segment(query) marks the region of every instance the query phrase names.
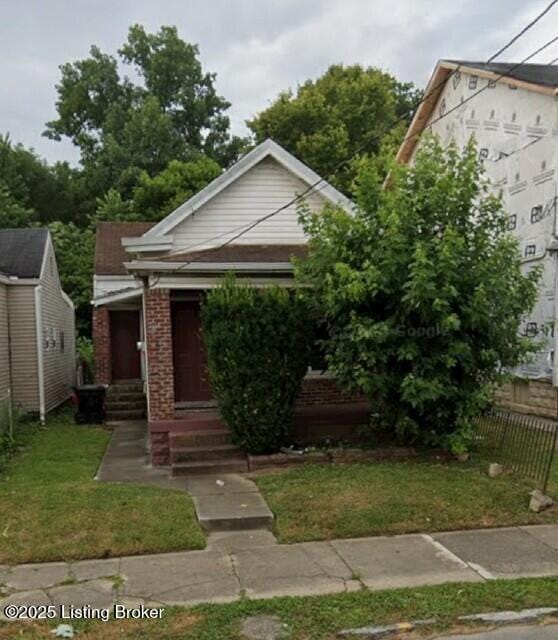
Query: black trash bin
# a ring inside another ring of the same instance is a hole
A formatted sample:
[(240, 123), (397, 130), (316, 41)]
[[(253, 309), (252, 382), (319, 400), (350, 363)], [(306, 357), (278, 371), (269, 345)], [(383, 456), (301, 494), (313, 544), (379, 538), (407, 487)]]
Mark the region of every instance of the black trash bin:
[(105, 418), (105, 400), (106, 388), (102, 385), (86, 384), (75, 388), (77, 404), (77, 409), (75, 415), (75, 420), (76, 424), (100, 424), (104, 422)]

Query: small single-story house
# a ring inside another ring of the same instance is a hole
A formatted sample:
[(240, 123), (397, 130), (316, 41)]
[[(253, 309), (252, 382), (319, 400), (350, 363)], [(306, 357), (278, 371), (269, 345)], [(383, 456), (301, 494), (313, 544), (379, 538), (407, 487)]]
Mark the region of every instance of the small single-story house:
[(75, 381), (75, 317), (73, 304), (61, 287), (53, 245), (48, 229), (35, 228), (31, 229), (0, 229), (0, 401), (10, 398), (15, 404), (27, 412), (38, 413), (43, 420), (46, 413), (69, 398)]
[[(263, 287), (273, 284), (293, 286), (292, 256), (304, 256), (306, 238), (298, 219), (296, 203), (286, 204), (315, 184), (320, 183), (304, 200), (313, 211), (320, 211), (327, 202), (351, 211), (353, 206), (348, 199), (309, 168), (271, 140), (267, 140), (245, 155), (232, 167), (158, 223), (102, 223), (98, 226), (94, 272), (93, 327), (97, 382), (109, 385), (142, 381), (146, 390), (153, 463), (166, 465), (169, 461), (170, 433), (179, 432), (193, 415), (200, 419), (203, 410), (214, 411), (200, 327), (199, 309), (204, 293), (218, 285), (225, 274), (233, 271), (239, 280)], [(335, 416), (332, 406), (347, 413), (353, 407), (362, 410), (362, 402), (341, 392), (327, 373), (309, 371), (298, 404), (300, 430), (320, 421), (319, 415)], [(280, 208), (280, 213), (260, 220)]]

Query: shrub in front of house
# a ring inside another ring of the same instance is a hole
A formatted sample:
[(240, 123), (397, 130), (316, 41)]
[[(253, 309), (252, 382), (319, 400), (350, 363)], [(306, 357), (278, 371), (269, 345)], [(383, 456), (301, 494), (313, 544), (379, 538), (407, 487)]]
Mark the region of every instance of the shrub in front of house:
[(328, 368), (346, 390), (365, 394), (374, 406), (374, 423), (380, 431), (403, 442), (451, 449), (455, 454), (467, 451), (474, 439), (474, 419), (489, 403), (494, 385), (501, 382), (505, 373), (525, 360), (538, 346), (518, 331), (536, 301), (540, 267), (524, 270), (517, 240), (508, 232), (509, 213), (503, 209), (501, 200), (490, 192), (473, 139), (463, 150), (453, 143), (445, 150), (436, 138), (424, 137), (412, 166), (394, 166), (384, 189), (373, 159), (363, 163), (355, 187), (357, 206), (354, 216), (330, 207), (317, 215), (302, 209), (302, 221), (309, 238), (309, 256), (297, 266), (297, 280), (315, 308), (316, 315), (324, 319), (329, 333), (325, 345)]
[(277, 287), (258, 289), (236, 283), (234, 279), (228, 278), (222, 286), (209, 292), (201, 311), (202, 329), (207, 355), (211, 386), (222, 416), (228, 425), (235, 443), (252, 454), (272, 453), (289, 443), (295, 401), (300, 392), (302, 381), (306, 372), (315, 340), (315, 326), (310, 317), (307, 305), (295, 291)]

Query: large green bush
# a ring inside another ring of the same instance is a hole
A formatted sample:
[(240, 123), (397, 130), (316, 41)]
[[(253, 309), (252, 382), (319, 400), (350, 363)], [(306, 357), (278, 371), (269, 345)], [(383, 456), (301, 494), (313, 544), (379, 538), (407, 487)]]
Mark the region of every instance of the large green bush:
[(307, 369), (314, 342), (314, 324), (310, 318), (307, 306), (298, 294), (278, 287), (259, 289), (237, 284), (233, 279), (227, 279), (220, 288), (210, 291), (201, 311), (203, 333), (207, 354), (211, 385), (222, 415), (231, 430), (234, 442), (249, 452), (257, 454), (274, 452), (289, 442), (294, 402), (300, 391), (302, 380)]
[(519, 326), (536, 302), (539, 273), (537, 267), (524, 274), (517, 240), (508, 232), (508, 215), (498, 198), (490, 194), (473, 140), (462, 150), (453, 145), (444, 150), (435, 138), (425, 138), (412, 167), (394, 166), (387, 189), (382, 189), (372, 163), (364, 163), (356, 185), (358, 209), (354, 216), (332, 208), (319, 214), (301, 213), (309, 239), (309, 258), (298, 266), (297, 277), (321, 317), (326, 320), (329, 335), (326, 346), (328, 367), (346, 389), (367, 394), (374, 406), (378, 427), (404, 441), (451, 448), (455, 452), (465, 451), (472, 441), (474, 418), (485, 407), (506, 369), (512, 368), (527, 358), (534, 345), (518, 333)]

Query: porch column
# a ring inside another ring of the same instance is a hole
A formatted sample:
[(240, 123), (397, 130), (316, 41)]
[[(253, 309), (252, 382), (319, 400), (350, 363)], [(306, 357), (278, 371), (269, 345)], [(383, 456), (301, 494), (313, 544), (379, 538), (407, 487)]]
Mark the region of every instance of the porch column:
[(150, 424), (173, 419), (175, 398), (174, 393), (173, 351), (170, 291), (166, 289), (149, 289), (145, 289), (144, 306), (146, 334), (147, 368), (149, 419)]
[(110, 323), (109, 311), (107, 307), (102, 306), (93, 309), (92, 322), (92, 329), (95, 363), (95, 373), (94, 378), (96, 384), (104, 384), (109, 385), (112, 381), (111, 348)]

